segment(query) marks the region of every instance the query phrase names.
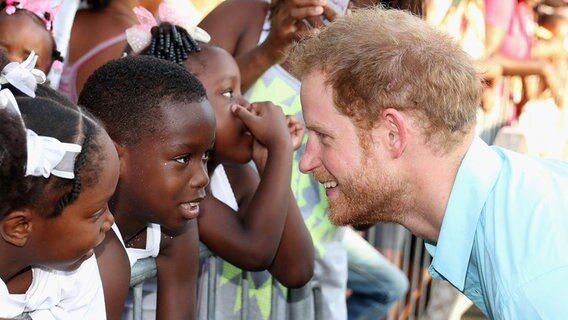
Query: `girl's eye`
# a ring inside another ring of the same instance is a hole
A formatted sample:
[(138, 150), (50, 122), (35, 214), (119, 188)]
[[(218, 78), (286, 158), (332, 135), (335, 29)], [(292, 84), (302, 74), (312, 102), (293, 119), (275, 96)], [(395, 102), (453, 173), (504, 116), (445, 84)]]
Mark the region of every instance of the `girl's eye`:
[(177, 162), (181, 164), (186, 164), (188, 161), (189, 163), (190, 155), (183, 155), (185, 156), (181, 156), (174, 159)]
[(103, 217), (102, 216), (107, 210), (108, 205), (104, 205), (106, 206), (104, 207), (98, 211), (93, 215), (93, 217), (95, 221), (99, 219), (101, 218), (99, 217)]
[(232, 99), (233, 97), (233, 91), (232, 89), (228, 89), (226, 90), (221, 94), (225, 97), (229, 99)]
[(207, 151), (203, 154), (202, 159), (205, 163), (206, 162), (210, 159), (211, 153), (213, 151), (209, 150)]

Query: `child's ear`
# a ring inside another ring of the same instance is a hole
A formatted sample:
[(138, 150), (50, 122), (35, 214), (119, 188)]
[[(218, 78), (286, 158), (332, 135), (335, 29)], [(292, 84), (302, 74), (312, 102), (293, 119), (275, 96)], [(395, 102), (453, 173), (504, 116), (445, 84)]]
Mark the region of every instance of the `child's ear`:
[(23, 247), (26, 243), (29, 237), (32, 230), (32, 211), (29, 209), (22, 209), (9, 212), (0, 223), (1, 224), (0, 231), (3, 240), (14, 245), (19, 247)]
[(117, 151), (117, 152), (119, 159), (119, 167), (120, 165), (119, 172), (119, 179), (121, 179), (125, 173), (127, 169), (128, 149), (123, 145), (113, 140), (113, 143)]

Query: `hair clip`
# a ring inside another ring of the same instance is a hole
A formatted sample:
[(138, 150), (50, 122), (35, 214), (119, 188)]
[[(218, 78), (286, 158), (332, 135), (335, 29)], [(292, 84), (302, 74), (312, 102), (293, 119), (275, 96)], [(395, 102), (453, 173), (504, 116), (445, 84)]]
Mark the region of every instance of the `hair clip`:
[(8, 15), (11, 15), (15, 13), (17, 9), (26, 10), (32, 12), (42, 20), (45, 24), (46, 29), (51, 32), (54, 18), (60, 7), (62, 1), (55, 5), (51, 4), (51, 0), (6, 0), (6, 10), (5, 10)]
[[(181, 27), (185, 29), (193, 39), (207, 44), (211, 38), (207, 32), (196, 25), (199, 20), (198, 14), (195, 8), (189, 3), (189, 7), (185, 8), (186, 15), (182, 16), (176, 15), (173, 10), (164, 3), (159, 6), (158, 18), (160, 22), (167, 22)], [(143, 7), (135, 7), (133, 10), (138, 19), (139, 24), (127, 29), (126, 34), (127, 41), (134, 52), (139, 53), (151, 44), (151, 31), (152, 27), (158, 26), (159, 22), (148, 10)]]
[[(26, 128), (23, 120), (16, 100), (12, 92), (8, 89), (0, 90), (0, 109), (5, 109), (18, 115), (26, 132), (27, 154), (27, 159), (25, 176), (42, 176), (47, 178), (51, 175), (67, 179), (74, 179), (74, 166), (76, 157), (81, 151), (82, 147), (77, 144), (67, 143), (63, 143), (53, 137), (39, 136), (33, 131)], [(0, 89), (2, 84), (9, 83), (25, 94), (29, 96), (35, 97), (35, 91), (38, 81), (45, 81), (45, 75), (41, 71), (34, 69), (37, 58), (33, 52), (23, 63), (11, 63), (4, 68), (0, 74)]]

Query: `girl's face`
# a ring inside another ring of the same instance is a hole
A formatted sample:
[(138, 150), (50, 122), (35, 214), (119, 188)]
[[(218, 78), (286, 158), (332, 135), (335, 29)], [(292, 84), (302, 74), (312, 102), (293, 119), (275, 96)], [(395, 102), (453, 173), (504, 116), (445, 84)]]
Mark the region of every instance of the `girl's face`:
[(33, 50), (38, 56), (38, 61), (35, 67), (47, 73), (51, 67), (52, 61), (53, 40), (50, 34), (40, 21), (35, 21), (36, 19), (33, 14), (22, 10), (18, 10), (13, 15), (7, 15), (4, 11), (0, 13), (0, 48), (4, 49), (7, 53), (10, 61), (21, 62), (25, 60)]
[(119, 162), (115, 147), (108, 135), (104, 132), (97, 137), (96, 142), (100, 147), (99, 153), (90, 157), (98, 160), (98, 171), (96, 184), (90, 187), (83, 187), (77, 199), (71, 204), (65, 207), (59, 216), (52, 218), (48, 218), (38, 215), (34, 221), (31, 237), (37, 251), (32, 254), (38, 257), (37, 264), (55, 269), (68, 271), (77, 269), (83, 262), (93, 255), (93, 249), (103, 241), (106, 233), (114, 222), (114, 218), (109, 210), (107, 203), (116, 188), (119, 174)]
[[(199, 204), (205, 196), (205, 188), (209, 182), (207, 167), (207, 163), (215, 138), (215, 117), (208, 100), (197, 103), (175, 102), (164, 101), (160, 110), (160, 120), (164, 125), (156, 132), (148, 132), (142, 136), (139, 142), (134, 145), (121, 147), (121, 174), (118, 192), (119, 200), (129, 208), (121, 209), (120, 215), (136, 215), (135, 219), (123, 220), (132, 223), (153, 223), (160, 224), (171, 235), (181, 234), (186, 231), (190, 221), (199, 215)], [(129, 227), (120, 224), (120, 219), (119, 224), (120, 229)]]
[(246, 106), (250, 105), (241, 95), (240, 88), (241, 84), (239, 67), (232, 56), (221, 48), (210, 46), (202, 46), (202, 51), (197, 54), (191, 54), (186, 63), (186, 67), (195, 74), (205, 87), (208, 98), (214, 110), (217, 124), (216, 139), (214, 156), (216, 161), (227, 162), (246, 163), (252, 159), (253, 137), (241, 121), (232, 113), (231, 107), (234, 103)]

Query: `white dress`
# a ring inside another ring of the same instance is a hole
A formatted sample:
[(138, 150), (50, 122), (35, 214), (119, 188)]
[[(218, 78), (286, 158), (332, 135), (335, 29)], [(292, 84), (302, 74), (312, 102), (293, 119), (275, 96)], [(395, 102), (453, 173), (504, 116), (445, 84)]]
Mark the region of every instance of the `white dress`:
[(82, 264), (77, 270), (68, 272), (38, 267), (32, 269), (32, 282), (25, 294), (10, 294), (4, 282), (0, 280), (0, 318), (12, 318), (27, 314), (34, 320), (56, 320), (89, 319), (95, 320), (106, 319), (106, 314), (103, 291), (96, 259), (94, 255)]

